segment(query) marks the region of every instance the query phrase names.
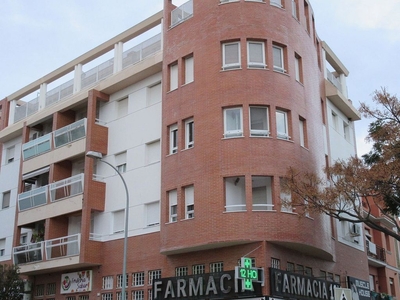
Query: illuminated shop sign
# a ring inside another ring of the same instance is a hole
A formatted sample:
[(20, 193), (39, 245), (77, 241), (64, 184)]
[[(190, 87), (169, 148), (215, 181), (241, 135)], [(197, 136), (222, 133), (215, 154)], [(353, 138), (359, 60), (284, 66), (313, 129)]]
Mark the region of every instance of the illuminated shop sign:
[(61, 294), (81, 292), (91, 291), (92, 287), (92, 273), (91, 269), (86, 271), (82, 271), (70, 273), (65, 273), (61, 275)]
[(270, 268), (270, 276), (271, 296), (296, 298), (301, 299), (309, 299), (330, 300), (334, 300), (334, 288), (341, 286), (337, 283), (336, 283), (290, 272), (284, 271), (278, 269)]
[(353, 300), (357, 299), (362, 300), (369, 300), (371, 299), (370, 290), (370, 282), (348, 276), (347, 278), (348, 284), (348, 286), (351, 290), (352, 294), (352, 298)]
[[(258, 297), (262, 296), (262, 290), (261, 283), (252, 281), (253, 290), (244, 290), (241, 283), (242, 279), (235, 277), (235, 270), (223, 272), (203, 274), (179, 277), (165, 278), (154, 280), (153, 285), (153, 300), (169, 300), (183, 298), (187, 300), (193, 299), (212, 299), (216, 298), (220, 299), (239, 298)], [(260, 278), (263, 274), (256, 275)]]
[(264, 270), (261, 268), (256, 268), (252, 267), (252, 259), (250, 258), (242, 257), (241, 260), (241, 266), (239, 267), (235, 267), (235, 278), (237, 278), (241, 279), (242, 283), (242, 290), (248, 290), (252, 291), (253, 289), (253, 283), (257, 282), (262, 284), (263, 287), (264, 283)]

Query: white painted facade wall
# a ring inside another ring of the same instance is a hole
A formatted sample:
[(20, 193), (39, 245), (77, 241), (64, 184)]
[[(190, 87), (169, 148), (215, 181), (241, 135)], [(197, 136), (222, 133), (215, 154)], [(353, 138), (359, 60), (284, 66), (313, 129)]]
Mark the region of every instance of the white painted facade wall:
[[(150, 210), (154, 213), (154, 207), (158, 206), (156, 218), (160, 219), (161, 162), (161, 153), (160, 142), (161, 136), (161, 72), (145, 79), (110, 96), (110, 101), (102, 105), (100, 109), (100, 121), (106, 125), (109, 129), (108, 154), (103, 159), (115, 166), (117, 162), (115, 156), (126, 151), (126, 171), (123, 175), (128, 187), (130, 199), (129, 212), (129, 223), (128, 236), (139, 235), (159, 231), (159, 225), (148, 226), (149, 217), (154, 220), (154, 216), (149, 216)], [(117, 212), (125, 209), (126, 195), (122, 181), (116, 172), (109, 166), (97, 161), (96, 170), (96, 175), (103, 177), (106, 184), (106, 196), (105, 211), (93, 214), (93, 226), (92, 231), (100, 240), (105, 241), (123, 237), (123, 232), (113, 233), (114, 219), (123, 216), (123, 212)], [(120, 101), (127, 98), (126, 103)]]
[[(18, 179), (21, 154), (21, 137), (18, 137), (3, 144), (3, 153), (1, 162), (0, 181), (0, 232), (0, 240), (5, 239), (5, 248), (4, 255), (0, 257), (0, 261), (9, 260), (12, 258), (12, 245), (13, 241), (15, 217), (17, 206)], [(8, 208), (3, 208), (3, 196), (6, 191), (11, 191), (10, 198), (10, 204)], [(14, 146), (14, 158), (12, 162), (8, 163), (6, 157), (7, 149)]]

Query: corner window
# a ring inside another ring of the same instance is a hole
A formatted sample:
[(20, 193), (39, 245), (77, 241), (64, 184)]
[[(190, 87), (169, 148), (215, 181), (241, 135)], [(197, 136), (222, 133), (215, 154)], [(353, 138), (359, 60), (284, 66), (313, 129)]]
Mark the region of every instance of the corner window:
[(226, 205), (225, 207), (227, 212), (238, 211), (246, 211), (246, 207), (245, 186), (245, 179), (244, 175), (239, 177), (235, 177), (225, 178), (225, 189)]
[(242, 109), (241, 107), (238, 107), (234, 108), (228, 108), (224, 109), (224, 137), (227, 138), (242, 136), (243, 135), (242, 122)]
[(194, 218), (194, 187), (195, 186), (191, 185), (184, 188), (185, 198), (185, 211), (186, 219), (190, 219)]
[(178, 217), (177, 210), (177, 190), (172, 190), (168, 192), (169, 208), (169, 222), (177, 222), (177, 215)]
[(283, 7), (282, 4), (282, 0), (270, 0), (270, 4), (274, 6), (276, 6), (281, 8)]
[(2, 209), (8, 208), (10, 205), (10, 198), (11, 192), (9, 191), (7, 191), (3, 193), (2, 198)]
[(232, 69), (236, 69), (241, 67), (240, 62), (240, 43), (238, 42), (233, 42), (231, 43), (226, 43), (222, 44), (222, 48), (223, 64), (222, 68), (225, 70)]
[(268, 109), (267, 107), (263, 107), (253, 106), (254, 107), (250, 107), (250, 136), (269, 136), (269, 128), (268, 113)]
[(296, 53), (295, 54), (295, 78), (297, 81), (302, 83), (303, 82), (302, 69), (302, 60), (300, 56)]
[(276, 45), (273, 45), (273, 70), (279, 72), (284, 73), (286, 72), (285, 68), (284, 57), (284, 48), (280, 46)]
[(184, 58), (185, 66), (185, 84), (187, 84), (194, 81), (194, 62), (193, 55), (187, 56), (189, 57)]
[(265, 53), (264, 42), (249, 41), (247, 42), (248, 62), (248, 67), (251, 68), (264, 68), (266, 67), (265, 58)]
[(253, 211), (265, 211), (273, 209), (272, 198), (272, 177), (266, 176), (252, 176), (252, 201)]
[(174, 90), (178, 88), (178, 64), (176, 63), (172, 64), (171, 64), (169, 68), (170, 82), (170, 91)]
[(169, 137), (170, 145), (169, 154), (172, 154), (177, 153), (178, 145), (178, 128), (176, 124), (175, 125), (171, 125), (169, 128)]
[(281, 139), (290, 139), (288, 127), (288, 113), (285, 111), (277, 110), (276, 113), (276, 121), (277, 133), (277, 137)]
[(194, 145), (194, 122), (192, 118), (185, 121), (185, 148), (188, 149), (193, 147)]

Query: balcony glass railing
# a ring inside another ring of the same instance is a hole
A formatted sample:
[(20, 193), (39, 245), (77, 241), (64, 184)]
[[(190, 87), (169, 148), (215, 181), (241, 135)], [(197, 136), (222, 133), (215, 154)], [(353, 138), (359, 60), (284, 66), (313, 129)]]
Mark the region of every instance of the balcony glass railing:
[(31, 158), (42, 154), (48, 152), (52, 150), (51, 143), (51, 139), (54, 138), (54, 147), (57, 148), (68, 144), (85, 137), (86, 135), (86, 129), (87, 119), (85, 118), (76, 122), (45, 135), (36, 139), (30, 141), (22, 145), (22, 152), (24, 161)]
[(84, 174), (79, 174), (69, 178), (53, 183), (49, 185), (50, 195), (50, 201), (53, 202), (61, 200), (65, 198), (72, 197), (76, 195), (84, 193), (83, 192), (83, 190)]
[(343, 91), (342, 86), (338, 78), (332, 73), (327, 69), (327, 77), (328, 81), (329, 81), (342, 93)]
[(38, 111), (39, 105), (39, 99), (37, 98), (34, 99), (28, 102), (23, 105), (19, 106), (16, 107), (15, 112), (14, 118), (14, 122), (17, 122)]
[(73, 86), (74, 80), (69, 80), (69, 81), (51, 90), (46, 93), (46, 106), (50, 105), (59, 101), (68, 96), (72, 95), (73, 93)]
[(103, 79), (107, 78), (108, 76), (112, 75), (113, 71), (114, 58), (109, 60), (91, 69), (86, 72), (82, 73), (81, 82), (81, 88), (84, 88), (92, 85)]
[(36, 207), (47, 204), (48, 195), (50, 195), (51, 202), (53, 202), (61, 200), (78, 195), (83, 193), (84, 174), (82, 173), (63, 180), (52, 183), (48, 185), (37, 188), (27, 192), (24, 192), (18, 195), (18, 203), (19, 211), (24, 211)]
[(80, 234), (72, 235), (54, 239), (44, 241), (45, 247), (46, 259), (49, 260), (63, 257), (79, 255), (80, 253)]
[(43, 242), (37, 242), (39, 243), (30, 244), (19, 246), (13, 248), (13, 256), (14, 264), (24, 264), (26, 263), (42, 261), (43, 259)]
[(87, 119), (85, 118), (78, 121), (55, 131), (54, 132), (53, 137), (54, 135), (54, 144), (55, 148), (58, 148), (67, 144), (68, 144), (85, 137), (86, 135), (86, 123)]
[(30, 141), (22, 145), (23, 160), (27, 160), (28, 159), (47, 152), (51, 150), (51, 145), (50, 141), (52, 136), (52, 133), (50, 133)]
[(185, 21), (186, 19), (190, 18), (193, 14), (193, 0), (191, 0), (187, 2), (178, 7), (171, 12), (171, 27), (175, 26), (180, 23)]
[(157, 34), (157, 35), (145, 41), (138, 45), (123, 52), (122, 61), (122, 67), (125, 68), (131, 65), (135, 64), (139, 62), (145, 58), (161, 50), (161, 34)]

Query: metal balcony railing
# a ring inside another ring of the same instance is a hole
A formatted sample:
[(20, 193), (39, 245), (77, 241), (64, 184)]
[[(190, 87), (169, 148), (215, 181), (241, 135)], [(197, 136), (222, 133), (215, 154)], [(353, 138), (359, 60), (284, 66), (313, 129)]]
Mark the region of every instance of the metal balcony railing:
[(175, 26), (185, 21), (193, 15), (193, 0), (191, 0), (187, 2), (178, 7), (171, 12), (171, 27)]
[(366, 245), (367, 253), (368, 257), (370, 257), (383, 262), (386, 262), (386, 252), (385, 248), (383, 248), (371, 242), (367, 241)]
[(14, 264), (24, 264), (28, 263), (37, 262), (71, 256), (75, 256), (80, 254), (80, 246), (81, 234), (73, 234), (75, 235), (66, 236), (54, 239), (42, 241), (37, 243), (30, 244), (19, 246), (13, 248), (13, 260)]
[(18, 194), (18, 207), (20, 212), (26, 210), (43, 205), (45, 205), (49, 202), (47, 200), (50, 195), (50, 201), (53, 202), (61, 200), (75, 196), (83, 193), (84, 174), (82, 173), (63, 180), (52, 183), (48, 185), (36, 188), (30, 191), (25, 192)]

